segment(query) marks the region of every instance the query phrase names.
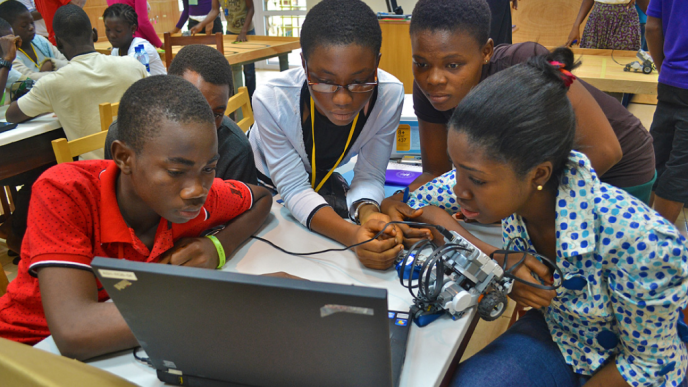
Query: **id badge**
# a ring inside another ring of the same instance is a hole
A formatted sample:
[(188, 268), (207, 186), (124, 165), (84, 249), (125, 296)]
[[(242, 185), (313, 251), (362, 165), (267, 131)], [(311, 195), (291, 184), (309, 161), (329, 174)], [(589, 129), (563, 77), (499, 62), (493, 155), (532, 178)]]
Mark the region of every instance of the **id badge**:
[(198, 5), (198, 0), (189, 0), (189, 5), (196, 6)]

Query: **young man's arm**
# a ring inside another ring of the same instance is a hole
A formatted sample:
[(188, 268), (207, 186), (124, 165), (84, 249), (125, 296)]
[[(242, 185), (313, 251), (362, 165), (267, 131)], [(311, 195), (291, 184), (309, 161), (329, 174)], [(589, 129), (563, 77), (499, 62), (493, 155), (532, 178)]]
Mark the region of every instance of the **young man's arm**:
[(664, 45), (664, 38), (662, 26), (662, 19), (648, 16), (646, 26), (646, 39), (650, 53), (658, 72), (661, 71), (661, 67), (664, 59), (664, 53), (663, 49)]
[(6, 111), (6, 121), (13, 123), (18, 123), (26, 121), (34, 117), (30, 116), (23, 113), (19, 107), (17, 101), (13, 101)]
[(139, 345), (127, 324), (113, 303), (98, 303), (97, 283), (94, 274), (90, 271), (72, 268), (54, 267), (46, 267), (38, 270), (38, 275), (43, 307), (50, 331), (56, 344), (62, 355), (79, 360), (85, 360), (100, 355), (134, 347)]
[(235, 41), (240, 42), (247, 42), (247, 34), (249, 30), (255, 11), (254, 7), (253, 0), (245, 0), (247, 11), (247, 15), (243, 26), (238, 36)]
[[(8, 62), (12, 63), (16, 57), (16, 53), (17, 45), (21, 40), (18, 36), (11, 35), (7, 35), (0, 38), (0, 56), (4, 60)], [(4, 93), (6, 86), (7, 80), (9, 75), (10, 69), (3, 66), (0, 70), (0, 96)]]
[(17, 123), (26, 121), (34, 117), (53, 111), (49, 90), (52, 84), (47, 78), (36, 83), (31, 90), (16, 101), (12, 102), (6, 112), (6, 118), (8, 122)]
[[(227, 257), (231, 256), (241, 245), (263, 225), (270, 211), (272, 203), (272, 197), (268, 190), (262, 187), (247, 184), (253, 195), (253, 204), (251, 208), (230, 221), (222, 231), (215, 235), (222, 245)], [(198, 267), (213, 269), (217, 268), (219, 261), (217, 249), (210, 239), (205, 237), (183, 238), (176, 242), (174, 247), (166, 252), (161, 258), (160, 263)]]

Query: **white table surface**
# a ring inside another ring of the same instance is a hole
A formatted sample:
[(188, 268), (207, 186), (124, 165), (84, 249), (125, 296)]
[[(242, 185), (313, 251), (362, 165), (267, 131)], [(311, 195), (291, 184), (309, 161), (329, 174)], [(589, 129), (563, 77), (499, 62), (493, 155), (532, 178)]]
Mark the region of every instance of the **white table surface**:
[[(392, 269), (383, 272), (365, 268), (361, 265), (353, 252), (333, 252), (307, 258), (287, 255), (260, 241), (250, 240), (231, 258), (223, 269), (248, 274), (261, 274), (282, 271), (311, 280), (387, 288), (389, 310), (408, 310), (412, 304), (412, 298), (407, 290), (400, 285), (396, 272)], [(467, 330), (474, 313), (473, 309), (460, 320), (454, 321), (444, 316), (424, 328), (420, 328), (413, 324), (410, 332), (405, 363), (401, 378), (401, 387), (439, 386)], [(286, 208), (274, 201), (267, 223), (259, 235), (290, 251), (304, 252), (342, 246), (333, 241), (309, 231), (295, 220)], [(149, 387), (165, 385), (157, 379), (154, 369), (135, 361), (131, 350), (100, 357), (86, 363), (110, 372), (141, 386)], [(501, 227), (494, 225), (489, 226), (468, 224), (467, 228), (479, 238), (496, 246), (501, 246)], [(34, 347), (59, 354), (52, 338), (48, 337)]]
[[(61, 128), (62, 126), (54, 113), (50, 113), (34, 118), (27, 122), (19, 124), (17, 128), (1, 133), (0, 134), (0, 146), (6, 145)], [(9, 105), (0, 107), (0, 121), (5, 122), (5, 113)]]

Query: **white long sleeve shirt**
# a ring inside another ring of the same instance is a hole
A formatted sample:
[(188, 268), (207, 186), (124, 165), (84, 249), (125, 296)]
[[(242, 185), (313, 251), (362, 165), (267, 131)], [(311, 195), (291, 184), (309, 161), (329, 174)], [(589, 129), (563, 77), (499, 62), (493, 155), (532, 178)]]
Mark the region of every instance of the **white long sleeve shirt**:
[[(311, 167), (304, 144), (300, 106), (301, 91), (306, 78), (303, 68), (296, 68), (282, 73), (276, 78), (257, 88), (253, 97), (253, 107), (256, 122), (251, 129), (249, 139), (253, 149), (256, 168), (271, 179), (291, 212), (298, 221), (307, 226), (315, 211), (327, 203), (311, 186), (308, 173)], [(350, 210), (353, 203), (361, 199), (371, 199), (380, 204), (384, 197), (384, 186), (386, 169), (392, 150), (395, 133), (399, 124), (404, 98), (403, 84), (391, 74), (378, 69), (378, 92), (377, 99), (358, 138), (350, 147), (340, 165), (346, 164), (353, 156), (358, 155), (350, 190), (347, 195), (347, 204)]]

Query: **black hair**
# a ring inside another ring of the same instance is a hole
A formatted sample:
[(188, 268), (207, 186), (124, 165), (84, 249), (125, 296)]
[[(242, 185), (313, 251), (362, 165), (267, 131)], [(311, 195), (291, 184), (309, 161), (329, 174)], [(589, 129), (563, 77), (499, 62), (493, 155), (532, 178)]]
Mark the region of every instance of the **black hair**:
[(91, 23), (89, 18), (85, 11), (79, 6), (72, 4), (67, 4), (62, 6), (55, 12), (53, 20), (53, 29), (57, 37), (73, 45), (78, 44), (82, 44), (93, 41), (93, 32)]
[(103, 14), (103, 20), (107, 18), (116, 18), (118, 17), (122, 19), (130, 25), (134, 25), (138, 26), (138, 16), (133, 7), (126, 4), (120, 3), (116, 3), (106, 8)]
[(2, 18), (0, 18), (0, 37), (3, 36), (8, 35), (12, 33), (12, 28), (9, 22)]
[(312, 8), (307, 14), (301, 30), (300, 42), (304, 58), (308, 59), (310, 55), (317, 46), (345, 45), (354, 44), (371, 49), (375, 54), (379, 54), (382, 40), (381, 31), (377, 17), (370, 7), (360, 0), (323, 0)]
[(208, 123), (211, 127), (215, 128), (214, 116), (204, 96), (194, 85), (180, 77), (172, 75), (157, 75), (142, 79), (136, 82), (126, 91), (121, 99), (118, 114), (118, 135), (120, 140), (129, 146), (137, 153), (143, 149), (145, 142), (155, 138), (160, 134), (162, 119), (184, 124), (192, 122)]
[(208, 46), (195, 44), (184, 46), (176, 55), (173, 59), (168, 70), (168, 74), (182, 76), (188, 70), (197, 72), (206, 82), (217, 85), (228, 85), (230, 96), (234, 95), (234, 87), (233, 83), (232, 70), (224, 55), (215, 49)]
[(489, 6), (485, 0), (419, 0), (416, 4), (413, 11), (410, 26), (410, 34), (426, 30), (433, 31), (447, 31), (452, 32), (459, 31), (467, 33), (475, 39), (481, 46), (487, 43), (490, 34), (491, 14)]
[(511, 165), (518, 176), (522, 177), (539, 164), (549, 161), (553, 164), (552, 176), (547, 184), (551, 187), (558, 185), (568, 161), (570, 152), (574, 145), (576, 126), (575, 114), (567, 95), (566, 76), (549, 61), (556, 61), (562, 63), (565, 70), (571, 70), (578, 66), (570, 49), (566, 48), (559, 48), (549, 54), (530, 58), (527, 63), (518, 64), (489, 77), (480, 83), (459, 103), (449, 122), (450, 129), (467, 135), (469, 142), (497, 161)]
[(28, 8), (20, 2), (16, 0), (9, 0), (0, 4), (0, 15), (11, 25), (15, 23), (17, 19), (22, 13), (29, 12)]

